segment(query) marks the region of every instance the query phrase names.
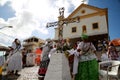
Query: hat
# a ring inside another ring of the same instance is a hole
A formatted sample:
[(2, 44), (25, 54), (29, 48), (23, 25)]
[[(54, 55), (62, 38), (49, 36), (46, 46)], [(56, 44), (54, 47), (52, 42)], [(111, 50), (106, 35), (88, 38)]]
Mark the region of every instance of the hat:
[(82, 40), (87, 39), (88, 39), (88, 35), (84, 34), (82, 34), (81, 37)]
[(52, 40), (48, 38), (49, 39), (46, 39), (47, 42), (51, 42)]

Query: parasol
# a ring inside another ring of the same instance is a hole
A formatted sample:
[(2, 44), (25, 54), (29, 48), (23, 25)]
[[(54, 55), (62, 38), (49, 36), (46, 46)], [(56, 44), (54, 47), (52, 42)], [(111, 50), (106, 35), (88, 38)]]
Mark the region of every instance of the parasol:
[(114, 46), (120, 46), (120, 38), (116, 38), (118, 39), (114, 39), (110, 42), (113, 43)]

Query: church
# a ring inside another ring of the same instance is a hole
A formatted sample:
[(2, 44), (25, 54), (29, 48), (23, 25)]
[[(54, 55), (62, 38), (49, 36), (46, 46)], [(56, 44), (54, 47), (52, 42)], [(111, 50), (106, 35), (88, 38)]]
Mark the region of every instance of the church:
[[(69, 38), (71, 43), (78, 42), (76, 41), (81, 41), (81, 36), (83, 33), (88, 35), (90, 40), (93, 42), (98, 42), (98, 40), (109, 40), (109, 33), (108, 18), (108, 9), (106, 8), (100, 8), (93, 6), (85, 4), (82, 4), (77, 8), (66, 18), (70, 19), (69, 18), (79, 17), (80, 19), (80, 21), (78, 22), (73, 23), (69, 23), (65, 25), (63, 25), (63, 32), (62, 30), (63, 37), (62, 35), (63, 39), (65, 39)], [(55, 38), (53, 39), (58, 40), (59, 38), (59, 28), (57, 28), (59, 27), (55, 28)]]

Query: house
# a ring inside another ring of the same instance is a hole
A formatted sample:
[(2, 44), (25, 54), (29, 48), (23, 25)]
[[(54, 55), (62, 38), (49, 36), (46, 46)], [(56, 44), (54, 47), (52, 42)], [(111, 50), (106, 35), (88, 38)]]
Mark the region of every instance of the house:
[(45, 42), (45, 41), (41, 39), (34, 36), (32, 37), (31, 37), (27, 39), (26, 38), (23, 42), (23, 47), (27, 50), (28, 54), (30, 52), (35, 52), (36, 49), (41, 47), (41, 44), (42, 46)]
[[(67, 18), (70, 19), (68, 18), (73, 18), (79, 16), (80, 20), (80, 22), (70, 23), (69, 23), (65, 25), (63, 25), (63, 30), (62, 35), (63, 33), (63, 39), (65, 39), (69, 38), (71, 43), (73, 43), (77, 41), (80, 41), (81, 39), (80, 37), (83, 33), (88, 35), (91, 41), (94, 42), (98, 42), (98, 40), (108, 40), (109, 36), (108, 33), (109, 35), (108, 19), (108, 9), (106, 8), (100, 8), (85, 4), (82, 4), (72, 12)], [(58, 36), (59, 32), (59, 28), (57, 28), (59, 27), (55, 28), (55, 38), (53, 39), (58, 40), (59, 38)]]

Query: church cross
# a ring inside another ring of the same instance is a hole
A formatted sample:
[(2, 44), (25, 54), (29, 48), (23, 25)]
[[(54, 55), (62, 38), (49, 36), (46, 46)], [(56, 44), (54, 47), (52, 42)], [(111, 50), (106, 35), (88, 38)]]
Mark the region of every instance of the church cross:
[(72, 18), (64, 18), (64, 9), (65, 11), (64, 7), (60, 8), (59, 9), (59, 15), (61, 15), (57, 18), (60, 20), (53, 22), (47, 23), (46, 27), (49, 28), (49, 27), (53, 27), (58, 26), (58, 39), (60, 42), (63, 38), (63, 25), (66, 24), (77, 22), (81, 21), (80, 20), (80, 16), (79, 16)]

